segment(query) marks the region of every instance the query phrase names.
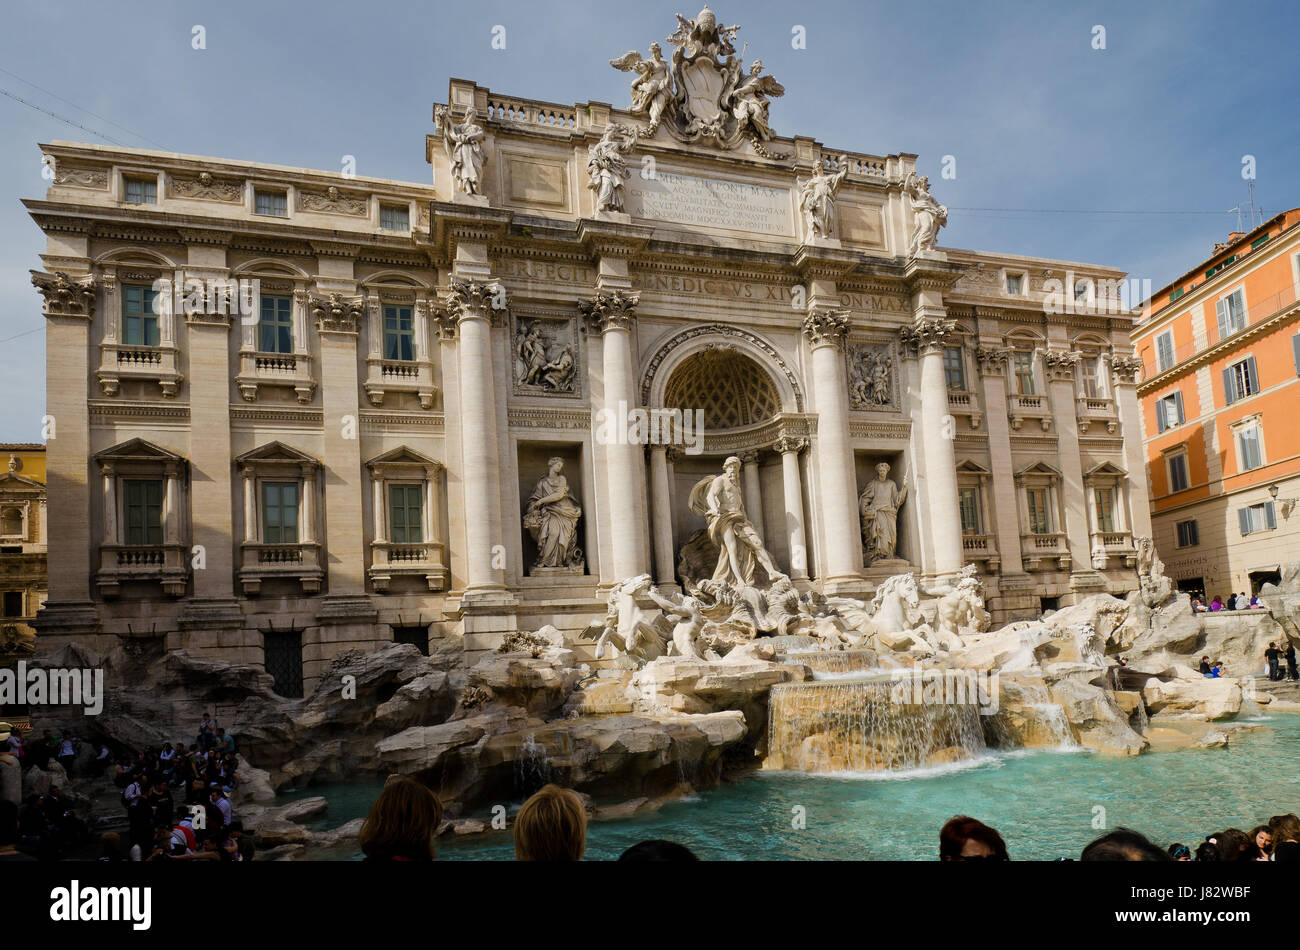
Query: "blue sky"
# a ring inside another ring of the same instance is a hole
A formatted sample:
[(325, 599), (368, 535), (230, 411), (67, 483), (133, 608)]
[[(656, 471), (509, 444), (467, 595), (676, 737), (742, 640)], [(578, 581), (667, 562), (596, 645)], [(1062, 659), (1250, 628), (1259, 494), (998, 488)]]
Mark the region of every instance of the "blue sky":
[[(712, 7), (787, 88), (770, 112), (776, 133), (812, 135), (830, 147), (879, 154), (913, 152), (951, 214), (940, 244), (1115, 265), (1159, 288), (1199, 262), (1238, 222), (1227, 210), (1247, 200), (1242, 156), (1256, 157), (1256, 202), (1269, 214), (1300, 204), (1299, 70), (1293, 48), (1300, 31), (1300, 5), (1293, 2), (891, 2), (719, 0)], [(0, 171), (8, 199), (0, 203), (0, 441), (37, 441), (44, 402), (44, 342), (38, 297), (28, 281), (44, 239), (18, 201), (44, 194), (37, 143), (54, 139), (92, 141), (336, 170), (344, 155), (355, 155), (360, 175), (428, 181), (422, 138), (431, 128), (431, 102), (445, 98), (450, 75), (506, 93), (564, 103), (593, 100), (628, 105), (628, 78), (606, 60), (665, 38), (675, 27), (674, 12), (695, 16), (697, 2), (535, 0), (531, 2), (245, 2), (9, 2), (0, 42), (0, 89), (98, 132), (96, 136), (0, 95)], [(191, 48), (193, 26), (206, 28), (206, 50)], [(956, 179), (941, 178), (943, 156), (955, 156)], [(794, 26), (805, 27), (806, 49), (791, 48)], [(505, 50), (491, 48), (496, 25), (505, 26)], [(1093, 49), (1096, 26), (1105, 27), (1105, 50)]]

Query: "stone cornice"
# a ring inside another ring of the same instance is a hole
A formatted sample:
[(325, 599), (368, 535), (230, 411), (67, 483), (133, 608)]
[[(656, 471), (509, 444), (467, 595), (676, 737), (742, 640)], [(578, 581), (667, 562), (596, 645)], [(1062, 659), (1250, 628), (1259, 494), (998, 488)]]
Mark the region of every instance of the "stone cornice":
[(356, 257), (360, 249), (359, 245), (346, 243), (318, 241), (313, 240), (309, 242), (312, 249), (318, 256), (351, 259)]
[(1300, 300), (1281, 309), (1272, 316), (1249, 326), (1212, 346), (1207, 347), (1187, 360), (1176, 364), (1167, 370), (1141, 382), (1137, 387), (1138, 395), (1144, 395), (1162, 387), (1173, 380), (1189, 373), (1202, 366), (1216, 361), (1232, 350), (1266, 335), (1284, 324), (1300, 317)]

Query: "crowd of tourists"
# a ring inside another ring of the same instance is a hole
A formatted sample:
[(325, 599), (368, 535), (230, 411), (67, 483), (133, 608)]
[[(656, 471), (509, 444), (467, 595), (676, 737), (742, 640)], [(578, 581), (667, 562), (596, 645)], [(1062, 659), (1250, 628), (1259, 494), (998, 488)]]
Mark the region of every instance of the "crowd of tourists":
[[(1277, 816), (1247, 832), (1232, 828), (1211, 835), (1193, 849), (1179, 842), (1163, 848), (1136, 831), (1120, 827), (1091, 841), (1080, 854), (1080, 861), (1300, 861), (1300, 817), (1290, 814)], [(436, 857), (434, 838), (443, 818), (443, 807), (435, 793), (414, 778), (395, 776), (386, 784), (362, 825), (359, 842), (367, 861), (428, 862)], [(517, 814), (512, 828), (516, 861), (579, 861), (586, 850), (587, 812), (582, 798), (571, 790), (549, 783), (526, 801)], [(1011, 859), (1003, 838), (994, 828), (964, 814), (950, 819), (940, 831), (938, 857), (942, 861), (1007, 861)], [(629, 848), (620, 855), (619, 861), (692, 861), (700, 859), (684, 845), (660, 839), (648, 839)]]
[(1193, 613), (1208, 612), (1266, 609), (1266, 603), (1257, 595), (1249, 595), (1242, 593), (1230, 594), (1226, 601), (1218, 594), (1207, 604), (1201, 597), (1193, 597), (1191, 602)]
[[(103, 861), (211, 860), (232, 861), (251, 860), (253, 843), (236, 819), (231, 797), (239, 785), (237, 743), (205, 712), (192, 742), (166, 743), (114, 758), (107, 745), (98, 745), (95, 757), (82, 761), (81, 772), (95, 778), (110, 772), (127, 819), (125, 835), (107, 831), (100, 836), (98, 858)], [(54, 785), (43, 794), (31, 794), (16, 808), (8, 802), (14, 816), (0, 811), (0, 858), (7, 840), (15, 853), (49, 861), (84, 854), (90, 843), (89, 829)], [(5, 751), (17, 758), (24, 769), (35, 766), (45, 769), (55, 758), (70, 776), (83, 744), (66, 731), (57, 740), (47, 729), (41, 738), (25, 743), (15, 732), (6, 738)]]

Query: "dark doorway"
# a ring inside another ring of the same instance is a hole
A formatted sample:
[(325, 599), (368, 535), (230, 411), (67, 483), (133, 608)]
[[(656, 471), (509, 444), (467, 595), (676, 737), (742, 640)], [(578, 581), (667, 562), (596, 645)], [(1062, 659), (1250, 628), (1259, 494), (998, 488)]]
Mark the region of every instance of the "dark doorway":
[(1269, 583), (1280, 586), (1281, 580), (1280, 568), (1274, 567), (1274, 568), (1251, 571), (1248, 574), (1252, 594), (1258, 594), (1263, 585)]
[(1054, 611), (1060, 608), (1060, 597), (1040, 597), (1040, 612), (1045, 613), (1049, 611)]
[(406, 643), (416, 646), (423, 655), (428, 656), (429, 650), (429, 635), (427, 626), (393, 626), (393, 643)]
[(1186, 593), (1192, 597), (1198, 597), (1204, 600), (1205, 594), (1203, 577), (1195, 577), (1191, 578), (1177, 579), (1177, 588), (1179, 592)]

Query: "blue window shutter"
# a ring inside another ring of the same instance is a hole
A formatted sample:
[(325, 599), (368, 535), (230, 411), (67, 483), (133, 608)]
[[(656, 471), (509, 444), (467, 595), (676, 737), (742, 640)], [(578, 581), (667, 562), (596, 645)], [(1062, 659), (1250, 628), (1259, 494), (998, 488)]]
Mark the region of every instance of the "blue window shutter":
[(1231, 404), (1236, 401), (1232, 368), (1228, 367), (1223, 370), (1223, 383), (1225, 404)]
[(1267, 528), (1271, 530), (1276, 528), (1275, 504), (1271, 501), (1264, 505), (1265, 519), (1265, 524)]
[(1252, 393), (1257, 393), (1260, 389), (1256, 368), (1255, 358), (1252, 356), (1246, 360), (1250, 388)]
[(1162, 397), (1156, 401), (1156, 412), (1157, 428), (1158, 432), (1164, 432), (1168, 425), (1165, 399)]
[(1181, 391), (1177, 391), (1174, 393), (1176, 408), (1176, 423), (1181, 425), (1185, 420), (1185, 416)]
[(1243, 536), (1250, 534), (1250, 521), (1248, 508), (1238, 508), (1240, 534)]

